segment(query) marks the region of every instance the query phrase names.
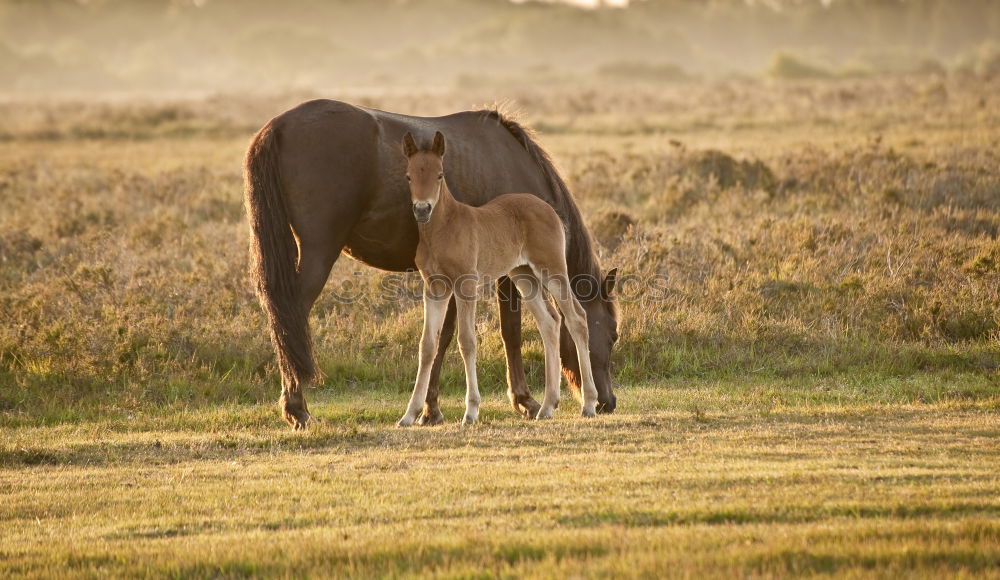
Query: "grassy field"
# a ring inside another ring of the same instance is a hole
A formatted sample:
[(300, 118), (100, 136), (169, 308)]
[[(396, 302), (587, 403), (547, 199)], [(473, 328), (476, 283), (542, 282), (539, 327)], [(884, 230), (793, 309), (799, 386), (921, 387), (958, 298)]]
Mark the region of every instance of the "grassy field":
[[(5, 430), (0, 483), (4, 498), (0, 571), (3, 575), (98, 575), (213, 576), (282, 575), (495, 577), (612, 576), (860, 575), (928, 577), (949, 574), (996, 576), (1000, 559), (1000, 450), (996, 401), (935, 404), (804, 403), (774, 407), (767, 392), (795, 390), (779, 382), (664, 382), (637, 385), (627, 391), (629, 405), (622, 414), (591, 421), (566, 418), (539, 424), (515, 419), (498, 393), (488, 398), (481, 426), (401, 430), (392, 427), (404, 397), (355, 390), (313, 397), (322, 421), (301, 436), (278, 426), (272, 405), (140, 414), (128, 419)], [(461, 411), (457, 395), (443, 410), (455, 418)]]
[[(613, 365), (620, 412), (592, 421), (577, 420), (568, 399), (556, 421), (538, 424), (516, 419), (505, 401), (503, 354), (491, 304), (480, 315), (482, 425), (458, 428), (464, 384), (457, 351), (449, 356), (443, 376), (445, 427), (404, 430), (393, 428), (412, 388), (421, 313), (413, 292), (382, 293), (388, 275), (342, 258), (311, 318), (325, 383), (308, 394), (317, 422), (306, 434), (289, 433), (277, 413), (277, 375), (262, 316), (247, 281), (247, 232), (243, 217), (241, 159), (250, 137), (263, 121), (312, 94), (174, 99), (3, 100), (0, 106), (0, 575), (244, 576), (248, 575), (627, 576), (1000, 576), (1000, 162), (1000, 86), (993, 80), (954, 75), (772, 83), (751, 80), (608, 88), (570, 87), (520, 91), (511, 95), (564, 170), (599, 244), (602, 263), (621, 271), (622, 338)], [(347, 99), (390, 110), (433, 115), (492, 101), (489, 93), (351, 93)], [(530, 384), (540, 392), (542, 347), (532, 329), (526, 345)], [(405, 289), (420, 289), (414, 276), (392, 282)], [(338, 289), (359, 297), (353, 304), (334, 299)]]

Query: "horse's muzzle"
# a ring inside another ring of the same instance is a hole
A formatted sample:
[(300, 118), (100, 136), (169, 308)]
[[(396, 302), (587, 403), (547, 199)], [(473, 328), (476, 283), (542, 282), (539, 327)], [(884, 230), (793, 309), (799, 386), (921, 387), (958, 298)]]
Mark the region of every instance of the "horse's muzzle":
[(617, 404), (616, 396), (612, 393), (608, 401), (602, 401), (599, 399), (597, 407), (597, 413), (602, 414), (610, 414), (614, 412), (616, 408)]
[(430, 220), (432, 209), (431, 203), (427, 202), (415, 202), (412, 207), (413, 213), (415, 218), (418, 223), (426, 223)]

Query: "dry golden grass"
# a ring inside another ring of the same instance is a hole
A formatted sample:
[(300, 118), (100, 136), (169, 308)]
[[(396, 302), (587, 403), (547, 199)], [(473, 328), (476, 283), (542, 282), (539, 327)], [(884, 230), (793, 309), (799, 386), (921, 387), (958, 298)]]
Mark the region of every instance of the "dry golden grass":
[[(415, 370), (420, 314), (416, 295), (386, 296), (380, 289), (390, 276), (341, 259), (312, 319), (326, 384), (309, 395), (319, 423), (305, 435), (286, 433), (276, 412), (277, 379), (262, 317), (246, 279), (247, 237), (242, 212), (240, 159), (255, 127), (306, 95), (202, 100), (4, 102), (0, 135), (0, 501), (0, 573), (35, 576), (55, 574), (189, 576), (295, 575), (582, 576), (995, 575), (999, 561), (996, 405), (1000, 402), (1000, 130), (995, 83), (968, 78), (913, 78), (767, 84), (755, 81), (576, 91), (523, 91), (514, 96), (559, 162), (599, 240), (602, 262), (622, 271), (622, 339), (613, 364), (621, 413), (589, 423), (565, 417), (541, 426), (516, 420), (503, 402), (503, 357), (492, 308), (481, 311), (481, 380), (486, 400), (482, 427), (395, 431)], [(492, 100), (488, 94), (359, 95), (352, 99), (390, 110), (434, 114)], [(443, 391), (447, 418), (457, 420), (463, 381), (456, 354), (446, 362)], [(531, 385), (541, 385), (541, 346), (531, 331), (526, 347)], [(361, 299), (349, 305), (333, 297), (345, 288)], [(392, 282), (419, 291), (413, 276)]]
[[(302, 436), (275, 425), (270, 408), (206, 410), (175, 417), (4, 431), (0, 487), (4, 491), (1, 573), (33, 576), (59, 575), (248, 576), (264, 575), (494, 577), (608, 576), (857, 575), (932, 577), (942, 574), (995, 576), (1000, 557), (1000, 483), (996, 469), (1000, 430), (994, 405), (835, 405), (763, 411), (749, 406), (722, 411), (655, 410), (657, 403), (676, 396), (659, 386), (630, 391), (635, 398), (623, 414), (590, 421), (566, 418), (531, 424), (512, 417), (500, 396), (489, 397), (481, 426), (402, 430), (391, 427), (401, 402), (358, 393), (321, 398), (324, 420)], [(444, 410), (456, 417), (461, 408), (456, 396)], [(697, 387), (681, 390), (692, 399), (709, 394)]]
[[(617, 377), (625, 385), (655, 377), (733, 376), (750, 370), (770, 376), (803, 377), (859, 372), (883, 377), (941, 371), (996, 378), (1000, 268), (1000, 181), (993, 83), (940, 78), (932, 91), (919, 76), (909, 81), (710, 84), (654, 91), (521, 93), (525, 109), (551, 125), (544, 139), (561, 163), (599, 240), (604, 264), (621, 268), (624, 322)], [(0, 314), (12, 323), (0, 329), (0, 373), (21, 388), (0, 393), (1, 406), (19, 417), (61, 416), (79, 411), (230, 400), (259, 401), (272, 397), (269, 346), (245, 276), (246, 242), (241, 205), (240, 158), (251, 131), (268, 115), (301, 97), (276, 98), (172, 102), (5, 104), (11, 127), (0, 163), (5, 210), (0, 217)], [(335, 386), (345, 380), (406, 389), (420, 314), (415, 296), (385, 296), (386, 275), (344, 260), (336, 266), (329, 289), (363, 296), (349, 305), (327, 292), (314, 311), (321, 362)], [(425, 97), (383, 95), (359, 100), (388, 109), (442, 112), (471, 97), (459, 93)], [(497, 339), (489, 332), (484, 370), (493, 382), (503, 376)], [(160, 131), (164, 117), (181, 120), (179, 129)], [(654, 109), (679, 128), (655, 125)], [(418, 278), (393, 283), (418, 292)], [(115, 129), (87, 137), (95, 126)]]

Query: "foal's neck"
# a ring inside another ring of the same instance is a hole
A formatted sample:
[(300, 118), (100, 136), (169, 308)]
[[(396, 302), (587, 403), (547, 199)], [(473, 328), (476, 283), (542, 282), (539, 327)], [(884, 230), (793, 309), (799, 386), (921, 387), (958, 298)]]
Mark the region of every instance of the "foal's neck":
[(453, 219), (457, 213), (461, 212), (465, 205), (455, 199), (446, 182), (442, 182), (440, 197), (438, 202), (432, 213), (430, 220), (420, 228), (421, 236), (429, 235), (433, 231), (446, 227), (455, 220)]

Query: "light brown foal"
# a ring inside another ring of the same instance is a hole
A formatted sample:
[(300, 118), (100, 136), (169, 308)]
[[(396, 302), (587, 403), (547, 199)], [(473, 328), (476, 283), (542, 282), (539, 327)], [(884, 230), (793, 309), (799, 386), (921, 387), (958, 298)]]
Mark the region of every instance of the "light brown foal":
[(415, 259), (424, 281), (424, 324), (419, 353), (419, 368), (407, 411), (398, 422), (398, 426), (411, 426), (420, 415), (426, 398), (431, 369), (437, 350), (442, 326), (450, 298), (456, 296), (458, 340), (465, 367), (467, 384), (465, 424), (474, 424), (478, 419), (481, 398), (477, 382), (475, 314), (479, 282), (485, 279), (495, 280), (506, 274), (512, 279), (527, 306), (537, 321), (545, 351), (545, 393), (537, 419), (551, 418), (560, 398), (560, 364), (559, 355), (560, 315), (544, 297), (545, 288), (554, 297), (574, 341), (582, 375), (582, 416), (596, 416), (597, 393), (590, 362), (586, 313), (571, 290), (565, 255), (566, 241), (562, 222), (552, 207), (536, 196), (522, 193), (500, 195), (479, 208), (458, 202), (449, 191), (443, 169), (446, 138), (438, 131), (429, 150), (420, 150), (409, 131), (403, 138), (403, 151), (408, 160), (407, 177), (420, 238)]

